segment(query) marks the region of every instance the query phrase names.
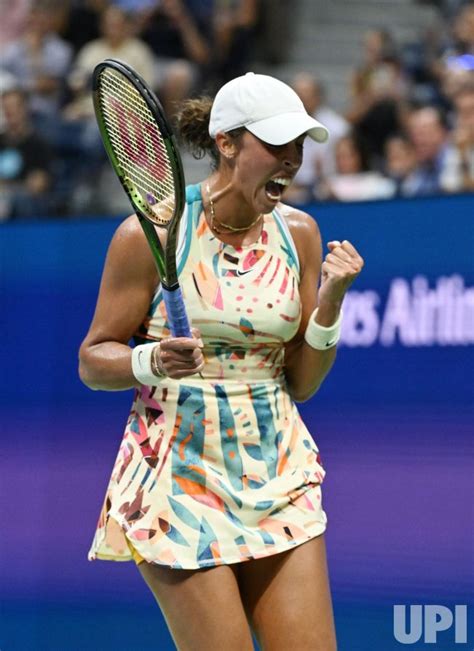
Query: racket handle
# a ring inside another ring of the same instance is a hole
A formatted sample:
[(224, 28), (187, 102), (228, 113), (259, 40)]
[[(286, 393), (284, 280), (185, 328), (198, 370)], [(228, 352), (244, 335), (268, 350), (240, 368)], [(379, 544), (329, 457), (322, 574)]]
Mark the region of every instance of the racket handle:
[(169, 324), (172, 336), (177, 337), (192, 337), (189, 321), (186, 313), (180, 286), (171, 289), (167, 289), (162, 284), (162, 290)]

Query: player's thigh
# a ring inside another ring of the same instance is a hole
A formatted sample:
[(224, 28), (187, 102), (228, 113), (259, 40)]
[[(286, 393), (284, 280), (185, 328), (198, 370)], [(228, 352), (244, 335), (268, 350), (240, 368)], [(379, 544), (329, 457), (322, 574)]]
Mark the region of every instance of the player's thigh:
[(206, 651), (223, 648), (227, 651), (253, 651), (252, 638), (242, 603), (236, 578), (236, 569), (231, 566), (222, 566), (198, 570), (178, 570), (144, 562), (138, 565), (139, 571), (159, 604), (177, 648), (181, 651)]
[(265, 651), (333, 651), (337, 648), (332, 605), (328, 575), (324, 534), (290, 550), (290, 551), (241, 564), (239, 571), (239, 580), (242, 598), (245, 608), (261, 647)]

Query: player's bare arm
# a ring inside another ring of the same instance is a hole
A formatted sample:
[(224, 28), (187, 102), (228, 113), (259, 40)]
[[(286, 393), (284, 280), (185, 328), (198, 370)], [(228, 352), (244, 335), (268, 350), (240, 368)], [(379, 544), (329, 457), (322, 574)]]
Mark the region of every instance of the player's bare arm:
[(131, 369), (131, 350), (128, 343), (145, 318), (154, 292), (158, 283), (158, 277), (154, 261), (144, 234), (135, 215), (126, 219), (117, 229), (109, 247), (103, 272), (95, 313), (88, 333), (81, 346), (79, 353), (79, 373), (83, 382), (92, 389), (113, 390), (122, 390), (138, 385)]
[[(130, 340), (136, 333), (148, 314), (149, 307), (159, 282), (156, 266), (146, 238), (136, 216), (132, 215), (119, 226), (110, 244), (105, 264), (96, 308), (92, 324), (79, 352), (79, 373), (83, 382), (92, 389), (103, 390), (121, 390), (140, 386), (132, 371)], [(160, 342), (161, 368), (164, 375), (177, 379), (199, 372), (203, 367), (202, 346), (199, 330), (192, 328), (193, 337), (167, 337)], [(156, 228), (158, 235), (163, 245), (166, 234), (162, 229)]]

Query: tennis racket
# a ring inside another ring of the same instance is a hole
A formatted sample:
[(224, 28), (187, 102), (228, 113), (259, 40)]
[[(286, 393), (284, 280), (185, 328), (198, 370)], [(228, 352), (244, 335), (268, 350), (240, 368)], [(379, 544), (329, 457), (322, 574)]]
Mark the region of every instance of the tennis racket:
[[(173, 337), (192, 337), (177, 276), (176, 253), (178, 227), (185, 205), (185, 184), (182, 164), (174, 135), (160, 103), (146, 83), (134, 70), (124, 63), (113, 59), (106, 59), (95, 67), (93, 74), (93, 98), (96, 117), (103, 142), (111, 163), (128, 197), (145, 233), (156, 263), (161, 282), (169, 326)], [(161, 245), (155, 226), (166, 229), (167, 235), (165, 247)]]

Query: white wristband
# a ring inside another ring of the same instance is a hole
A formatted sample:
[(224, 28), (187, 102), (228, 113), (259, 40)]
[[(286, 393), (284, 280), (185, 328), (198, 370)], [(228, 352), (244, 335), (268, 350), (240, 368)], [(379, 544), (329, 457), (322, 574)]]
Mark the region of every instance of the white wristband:
[(160, 382), (162, 378), (153, 373), (151, 360), (154, 348), (157, 346), (157, 342), (138, 345), (132, 349), (132, 372), (136, 379), (142, 384), (148, 386), (157, 386)]
[(342, 318), (342, 310), (340, 313), (335, 323), (328, 327), (323, 326), (315, 322), (315, 319), (319, 308), (316, 308), (310, 317), (304, 336), (306, 342), (313, 348), (319, 350), (326, 350), (336, 345), (340, 337)]

